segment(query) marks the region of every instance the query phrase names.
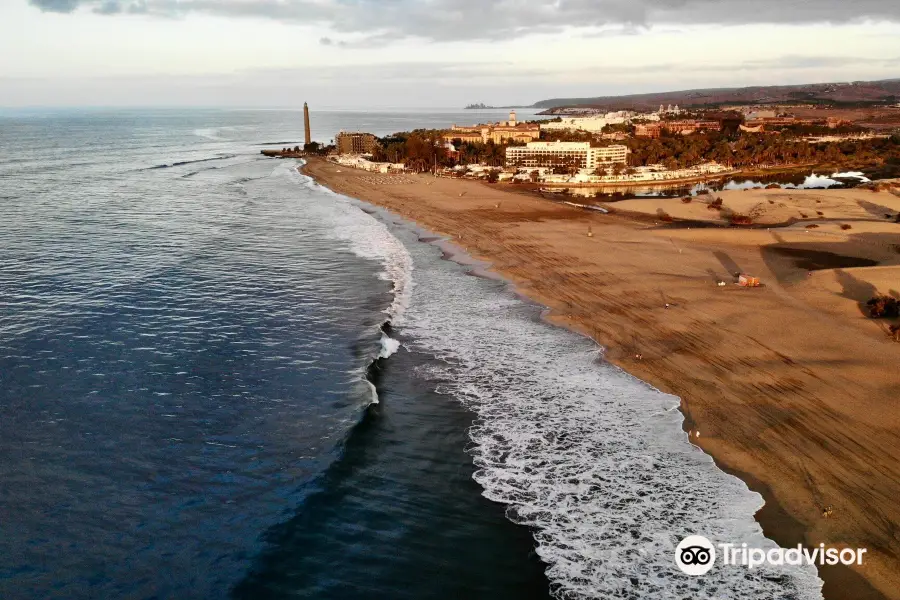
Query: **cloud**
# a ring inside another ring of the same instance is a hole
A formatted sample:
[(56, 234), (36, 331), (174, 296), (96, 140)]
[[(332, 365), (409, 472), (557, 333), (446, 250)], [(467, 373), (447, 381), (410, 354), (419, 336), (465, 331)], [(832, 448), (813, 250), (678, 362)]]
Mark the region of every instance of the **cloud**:
[(335, 40), (331, 38), (327, 37), (322, 37), (319, 41), (320, 45), (327, 46), (331, 46), (344, 47), (348, 46), (348, 42), (341, 40)]
[(29, 0), (30, 4), (37, 7), (46, 12), (69, 13), (75, 11), (81, 4), (93, 4), (80, 0)]
[(236, 18), (266, 18), (289, 23), (314, 23), (326, 26), (342, 34), (363, 36), (352, 45), (381, 44), (397, 38), (414, 37), (437, 41), (509, 39), (527, 34), (561, 31), (568, 28), (591, 28), (622, 27), (630, 31), (642, 27), (667, 24), (688, 24), (729, 25), (757, 23), (799, 24), (825, 22), (836, 23), (865, 20), (900, 21), (900, 3), (896, 0), (815, 0), (634, 0), (357, 0), (350, 2), (346, 0), (29, 0), (30, 4), (44, 11), (70, 13), (83, 8), (106, 14), (137, 13), (163, 17), (178, 17), (194, 13)]
[(107, 0), (98, 6), (94, 9), (98, 14), (111, 15), (120, 13), (122, 10), (122, 5), (115, 0)]
[(407, 62), (246, 70), (229, 73), (198, 75), (145, 75), (45, 78), (0, 78), (0, 88), (5, 91), (1, 103), (8, 106), (59, 105), (150, 106), (284, 106), (301, 107), (304, 100), (314, 107), (375, 108), (414, 106), (453, 107), (480, 100), (497, 105), (530, 103), (547, 98), (573, 98), (607, 96), (677, 90), (806, 83), (843, 79), (880, 79), (895, 76), (899, 56), (876, 61), (859, 57), (815, 58), (787, 55), (774, 59), (731, 62), (721, 61), (687, 67), (675, 61), (629, 67), (620, 65), (568, 68), (547, 68), (508, 62), (455, 63), (451, 62)]

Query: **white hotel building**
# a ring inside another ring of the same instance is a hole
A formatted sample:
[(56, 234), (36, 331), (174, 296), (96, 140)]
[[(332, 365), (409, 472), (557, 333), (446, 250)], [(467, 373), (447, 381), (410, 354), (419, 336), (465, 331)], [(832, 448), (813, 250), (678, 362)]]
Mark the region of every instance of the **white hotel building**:
[(626, 163), (629, 150), (625, 145), (616, 145), (594, 148), (587, 142), (532, 142), (524, 146), (512, 146), (506, 148), (506, 165), (510, 167), (516, 166), (526, 168), (558, 166), (570, 165), (574, 159), (577, 168), (593, 170), (599, 167), (617, 163)]

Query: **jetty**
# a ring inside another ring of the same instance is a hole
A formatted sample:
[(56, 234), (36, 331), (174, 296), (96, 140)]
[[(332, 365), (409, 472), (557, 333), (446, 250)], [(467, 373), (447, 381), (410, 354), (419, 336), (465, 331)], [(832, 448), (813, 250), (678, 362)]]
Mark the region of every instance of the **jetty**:
[(279, 150), (262, 150), (261, 154), (267, 157), (280, 158), (304, 158), (308, 153), (303, 151), (299, 146), (292, 148), (283, 148)]

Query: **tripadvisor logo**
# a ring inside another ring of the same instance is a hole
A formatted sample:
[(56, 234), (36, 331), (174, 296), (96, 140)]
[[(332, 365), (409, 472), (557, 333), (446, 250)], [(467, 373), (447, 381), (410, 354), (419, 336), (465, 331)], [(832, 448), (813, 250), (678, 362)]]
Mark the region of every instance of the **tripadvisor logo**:
[(714, 566), (716, 555), (715, 547), (707, 538), (702, 536), (693, 535), (685, 538), (680, 542), (675, 551), (675, 562), (679, 569), (686, 574), (694, 576), (704, 575)]
[[(746, 543), (739, 545), (732, 543), (722, 543), (717, 545), (721, 553), (722, 564), (726, 566), (742, 566), (751, 569), (764, 565), (776, 566), (789, 565), (835, 565), (839, 563), (845, 565), (861, 565), (866, 549), (838, 548), (826, 548), (824, 544), (811, 549), (799, 545), (795, 548), (783, 548), (777, 547), (766, 550), (761, 548), (749, 547)], [(675, 549), (675, 564), (683, 573), (693, 576), (703, 575), (710, 571), (715, 564), (717, 555), (716, 548), (705, 536), (692, 535), (683, 539)]]

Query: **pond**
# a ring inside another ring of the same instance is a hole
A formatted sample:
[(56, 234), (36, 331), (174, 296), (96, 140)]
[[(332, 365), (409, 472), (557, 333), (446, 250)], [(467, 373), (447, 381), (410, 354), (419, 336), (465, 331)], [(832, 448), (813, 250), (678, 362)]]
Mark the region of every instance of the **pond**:
[(861, 172), (850, 172), (834, 173), (828, 176), (813, 172), (808, 174), (797, 173), (791, 174), (783, 173), (749, 179), (729, 177), (695, 184), (639, 185), (632, 187), (615, 187), (607, 186), (585, 187), (555, 187), (551, 185), (541, 189), (541, 192), (549, 197), (563, 195), (584, 198), (592, 198), (609, 202), (637, 198), (696, 196), (701, 193), (727, 190), (762, 189), (774, 184), (784, 189), (810, 189), (849, 188), (871, 181)]

